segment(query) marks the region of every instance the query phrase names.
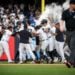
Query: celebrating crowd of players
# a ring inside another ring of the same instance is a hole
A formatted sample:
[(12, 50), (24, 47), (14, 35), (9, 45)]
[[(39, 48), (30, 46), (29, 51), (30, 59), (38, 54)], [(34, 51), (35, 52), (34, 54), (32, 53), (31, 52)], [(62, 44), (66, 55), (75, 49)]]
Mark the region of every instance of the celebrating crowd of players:
[(0, 58), (2, 55), (4, 51), (8, 59), (8, 63), (12, 63), (13, 61), (10, 56), (9, 47), (8, 43), (10, 36), (14, 36), (15, 40), (15, 54), (14, 58), (15, 57), (14, 61), (20, 63), (20, 64), (28, 61), (29, 60), (33, 61), (30, 63), (45, 63), (46, 60), (46, 63), (52, 63), (61, 61), (63, 64), (66, 60), (66, 59), (65, 55), (69, 56), (70, 51), (67, 51), (68, 48), (65, 43), (65, 38), (64, 33), (60, 31), (60, 24), (57, 20), (55, 23), (52, 23), (50, 17), (47, 18), (49, 19), (42, 19), (41, 23), (39, 23), (39, 18), (41, 13), (40, 13), (39, 9), (36, 10), (34, 6), (30, 6), (29, 4), (29, 10), (27, 11), (23, 10), (25, 9), (23, 4), (19, 5), (21, 6), (16, 5), (12, 6), (13, 5), (10, 5), (6, 8), (4, 8), (0, 6), (0, 40), (1, 38), (0, 43)]

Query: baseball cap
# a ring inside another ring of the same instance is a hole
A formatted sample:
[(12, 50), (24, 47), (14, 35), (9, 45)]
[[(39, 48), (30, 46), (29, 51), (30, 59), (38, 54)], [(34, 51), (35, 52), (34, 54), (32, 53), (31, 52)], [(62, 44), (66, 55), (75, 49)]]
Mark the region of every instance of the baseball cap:
[(43, 24), (47, 23), (47, 20), (45, 19), (44, 18), (41, 22), (41, 24)]

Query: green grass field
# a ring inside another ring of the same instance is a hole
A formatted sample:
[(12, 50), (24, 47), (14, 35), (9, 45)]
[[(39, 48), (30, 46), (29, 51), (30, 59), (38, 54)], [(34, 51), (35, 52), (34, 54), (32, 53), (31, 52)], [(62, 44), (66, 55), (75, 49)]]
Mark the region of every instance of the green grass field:
[(71, 68), (67, 68), (64, 64), (0, 64), (0, 75), (75, 75), (75, 69), (73, 68), (69, 69)]

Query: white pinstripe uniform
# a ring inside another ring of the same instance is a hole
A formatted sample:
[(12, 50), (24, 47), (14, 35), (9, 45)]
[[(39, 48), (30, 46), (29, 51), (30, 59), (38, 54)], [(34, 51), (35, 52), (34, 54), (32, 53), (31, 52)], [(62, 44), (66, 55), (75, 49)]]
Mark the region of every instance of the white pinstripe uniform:
[(46, 52), (45, 52), (48, 45), (48, 39), (47, 34), (48, 33), (44, 32), (45, 27), (44, 26), (40, 28), (37, 32), (38, 35), (39, 33), (40, 43), (40, 47), (43, 52), (44, 55), (46, 55)]
[(10, 56), (9, 46), (8, 43), (9, 39), (12, 34), (13, 33), (9, 30), (5, 30), (5, 31), (2, 37), (0, 42), (0, 46), (2, 46), (2, 50), (3, 49), (0, 55), (1, 57), (4, 51), (5, 52), (7, 56), (8, 60), (8, 62), (12, 62), (12, 60)]
[(55, 37), (52, 33), (51, 35), (51, 31), (53, 33), (55, 33), (55, 29), (56, 31), (55, 27), (50, 27), (52, 26), (48, 25), (46, 27), (48, 30), (47, 37), (48, 35), (48, 41), (49, 47), (49, 51), (53, 51), (55, 47)]

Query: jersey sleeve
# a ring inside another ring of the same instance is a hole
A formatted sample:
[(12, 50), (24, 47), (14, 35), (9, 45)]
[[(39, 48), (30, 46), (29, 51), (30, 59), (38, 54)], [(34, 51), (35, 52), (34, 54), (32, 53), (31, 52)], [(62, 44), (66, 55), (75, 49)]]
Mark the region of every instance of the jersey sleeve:
[(66, 13), (65, 10), (62, 14), (62, 16), (61, 20), (65, 20), (66, 18)]
[(11, 35), (12, 35), (12, 32), (8, 30), (5, 30), (6, 34)]
[(54, 26), (52, 29), (51, 27), (51, 32), (56, 33), (56, 28)]

